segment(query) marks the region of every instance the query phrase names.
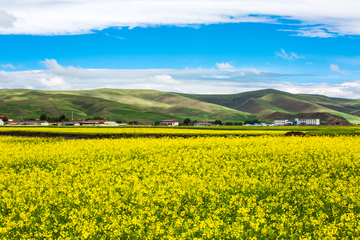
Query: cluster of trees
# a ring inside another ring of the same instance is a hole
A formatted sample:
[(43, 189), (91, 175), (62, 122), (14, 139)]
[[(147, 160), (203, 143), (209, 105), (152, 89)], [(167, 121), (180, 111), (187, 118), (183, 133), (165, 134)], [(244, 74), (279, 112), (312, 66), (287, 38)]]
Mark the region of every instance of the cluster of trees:
[[(233, 125), (237, 126), (241, 125), (240, 126), (247, 123), (252, 122), (258, 122), (258, 120), (248, 120), (244, 122), (246, 123), (240, 122), (226, 122), (224, 123), (220, 120), (216, 120), (214, 121), (209, 121), (209, 123), (213, 124), (217, 124), (221, 125), (225, 124), (226, 125)], [(193, 125), (198, 122), (197, 120), (191, 121), (191, 119), (189, 118), (185, 118), (183, 121), (183, 125)]]
[[(40, 120), (45, 120), (49, 122), (55, 122), (70, 121), (70, 119), (68, 118), (63, 114), (58, 117), (53, 117), (48, 115), (44, 113), (40, 115)], [(29, 120), (36, 120), (34, 119), (26, 119)]]
[[(63, 113), (61, 116), (55, 117), (50, 116), (44, 113), (40, 115), (40, 120), (45, 120), (49, 122), (55, 122), (70, 121), (69, 117), (68, 119)], [(95, 116), (91, 118), (91, 117), (86, 118), (86, 120), (100, 120), (104, 119), (103, 117), (99, 116)], [(34, 118), (30, 118), (28, 119), (24, 119), (27, 120), (35, 120)]]
[(86, 121), (91, 120), (103, 120), (104, 118), (99, 116), (95, 116), (92, 118), (90, 117), (86, 118)]
[(260, 123), (259, 120), (255, 119), (253, 120), (246, 120), (244, 123), (244, 125), (250, 123)]

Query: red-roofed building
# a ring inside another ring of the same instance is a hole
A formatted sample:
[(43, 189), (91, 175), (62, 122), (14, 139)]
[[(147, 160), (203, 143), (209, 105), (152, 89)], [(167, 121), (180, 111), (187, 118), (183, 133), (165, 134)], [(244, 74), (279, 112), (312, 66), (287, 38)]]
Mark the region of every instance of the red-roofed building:
[(169, 119), (167, 120), (162, 120), (160, 125), (171, 126), (179, 126), (179, 121), (173, 119)]
[(5, 117), (9, 118), (8, 119), (8, 121), (13, 121), (13, 117), (5, 115), (0, 115), (0, 119), (1, 119)]
[(10, 121), (6, 124), (9, 125), (21, 125), (21, 122), (19, 121)]

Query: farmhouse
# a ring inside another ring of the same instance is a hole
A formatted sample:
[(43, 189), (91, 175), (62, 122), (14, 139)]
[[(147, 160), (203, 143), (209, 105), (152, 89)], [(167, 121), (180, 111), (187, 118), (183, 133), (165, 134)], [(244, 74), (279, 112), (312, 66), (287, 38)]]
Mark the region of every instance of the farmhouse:
[(88, 121), (80, 122), (80, 125), (85, 126), (119, 126), (119, 124), (113, 121), (103, 120), (86, 120)]
[(197, 122), (199, 123), (195, 123), (194, 126), (212, 126), (212, 124), (207, 122)]
[(9, 118), (8, 119), (8, 121), (13, 121), (13, 117), (5, 115), (0, 115), (0, 119), (1, 119), (5, 117)]
[(42, 126), (49, 126), (49, 123), (45, 120), (26, 120), (22, 122), (21, 121), (21, 125), (28, 125), (32, 126), (30, 125), (35, 126), (37, 125)]
[(2, 119), (0, 119), (0, 126), (5, 124), (4, 123), (2, 120)]
[(179, 121), (173, 119), (169, 119), (167, 120), (162, 120), (160, 125), (167, 126), (179, 126)]
[(60, 125), (67, 126), (80, 126), (83, 121), (79, 121), (74, 120), (70, 121), (66, 121), (60, 122), (58, 124), (60, 127)]
[(17, 126), (15, 125), (19, 125), (22, 123), (19, 121), (10, 121), (6, 124), (8, 125)]

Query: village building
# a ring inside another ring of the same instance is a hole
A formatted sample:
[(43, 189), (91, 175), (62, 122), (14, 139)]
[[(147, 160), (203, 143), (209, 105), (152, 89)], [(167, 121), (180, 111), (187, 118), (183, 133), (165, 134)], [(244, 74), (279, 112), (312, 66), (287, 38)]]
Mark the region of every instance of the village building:
[(119, 126), (119, 124), (114, 121), (102, 120), (88, 120), (86, 121), (80, 122), (79, 121), (80, 125), (85, 126)]
[(212, 124), (207, 122), (198, 122), (193, 124), (195, 125), (193, 126), (198, 126), (201, 127), (199, 126), (203, 127), (208, 126), (212, 126)]
[(284, 126), (289, 124), (287, 123), (290, 123), (289, 119), (275, 119), (274, 121), (274, 125), (277, 126)]
[(295, 121), (291, 121), (288, 119), (275, 119), (274, 121), (274, 125), (277, 126), (294, 125), (320, 125), (320, 119), (303, 119), (295, 118)]
[(78, 120), (80, 121), (74, 120), (70, 121), (68, 121), (58, 122), (58, 125), (61, 126), (79, 126), (85, 121)]
[(108, 121), (104, 122), (104, 125), (102, 126), (119, 126), (119, 124), (114, 121)]
[(0, 119), (0, 126), (4, 125), (4, 121), (3, 123), (2, 119)]
[(320, 125), (320, 119), (303, 119), (295, 118), (295, 121), (297, 125)]
[(45, 120), (26, 120), (22, 122), (21, 121), (21, 125), (37, 126), (49, 126), (49, 123)]
[(173, 119), (169, 119), (167, 120), (162, 120), (160, 125), (165, 126), (179, 126), (179, 121)]
[(19, 121), (10, 121), (6, 124), (9, 125), (14, 126), (21, 125), (21, 122)]
[(8, 120), (9, 121), (13, 121), (13, 117), (5, 115), (0, 115), (0, 119), (4, 118), (5, 116)]

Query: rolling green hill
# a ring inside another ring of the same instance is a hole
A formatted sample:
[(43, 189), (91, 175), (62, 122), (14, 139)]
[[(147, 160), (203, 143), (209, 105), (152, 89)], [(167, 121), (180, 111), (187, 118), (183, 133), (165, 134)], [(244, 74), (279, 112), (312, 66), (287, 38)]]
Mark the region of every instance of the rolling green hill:
[(148, 122), (152, 122), (170, 118), (182, 121), (186, 117), (200, 121), (219, 120), (236, 122), (254, 119), (271, 120), (277, 118), (319, 118), (327, 124), (333, 124), (338, 121), (343, 124), (360, 122), (360, 100), (334, 98), (318, 95), (292, 94), (271, 89), (227, 95), (209, 95), (183, 94), (150, 90), (101, 89), (76, 91), (45, 91), (22, 89), (5, 89), (0, 91), (0, 115), (4, 114), (12, 116), (17, 120), (21, 118), (38, 118), (42, 112), (52, 116), (57, 116), (64, 114), (69, 117), (74, 113), (74, 119), (81, 119), (94, 116), (101, 116), (112, 120)]
[[(216, 104), (226, 107), (250, 113), (256, 115), (261, 119), (266, 120), (282, 117), (292, 118), (298, 115), (304, 117), (314, 114), (319, 116), (321, 120), (327, 124), (332, 123), (335, 118), (337, 123), (338, 122), (360, 123), (360, 100), (354, 99), (350, 99), (332, 98), (320, 95), (294, 94), (271, 89), (264, 90), (235, 94), (225, 95), (209, 95), (183, 94), (183, 96), (200, 101)], [(318, 115), (321, 113), (327, 113), (327, 115)]]
[(194, 120), (196, 119), (200, 121), (221, 119), (225, 121), (243, 121), (249, 119), (253, 119), (257, 116), (247, 113), (217, 105), (190, 99), (175, 93), (169, 93), (150, 90), (130, 90), (108, 89), (100, 89), (84, 91), (46, 91), (15, 89), (10, 90), (0, 90), (0, 114), (13, 116), (16, 120), (22, 118), (38, 118), (42, 112), (52, 116), (57, 116), (64, 114), (69, 117), (74, 113), (74, 119), (83, 119), (83, 117), (101, 116), (113, 120), (120, 120), (126, 122), (136, 120), (140, 122), (152, 122), (170, 118), (177, 119), (181, 121), (185, 118), (189, 117)]

